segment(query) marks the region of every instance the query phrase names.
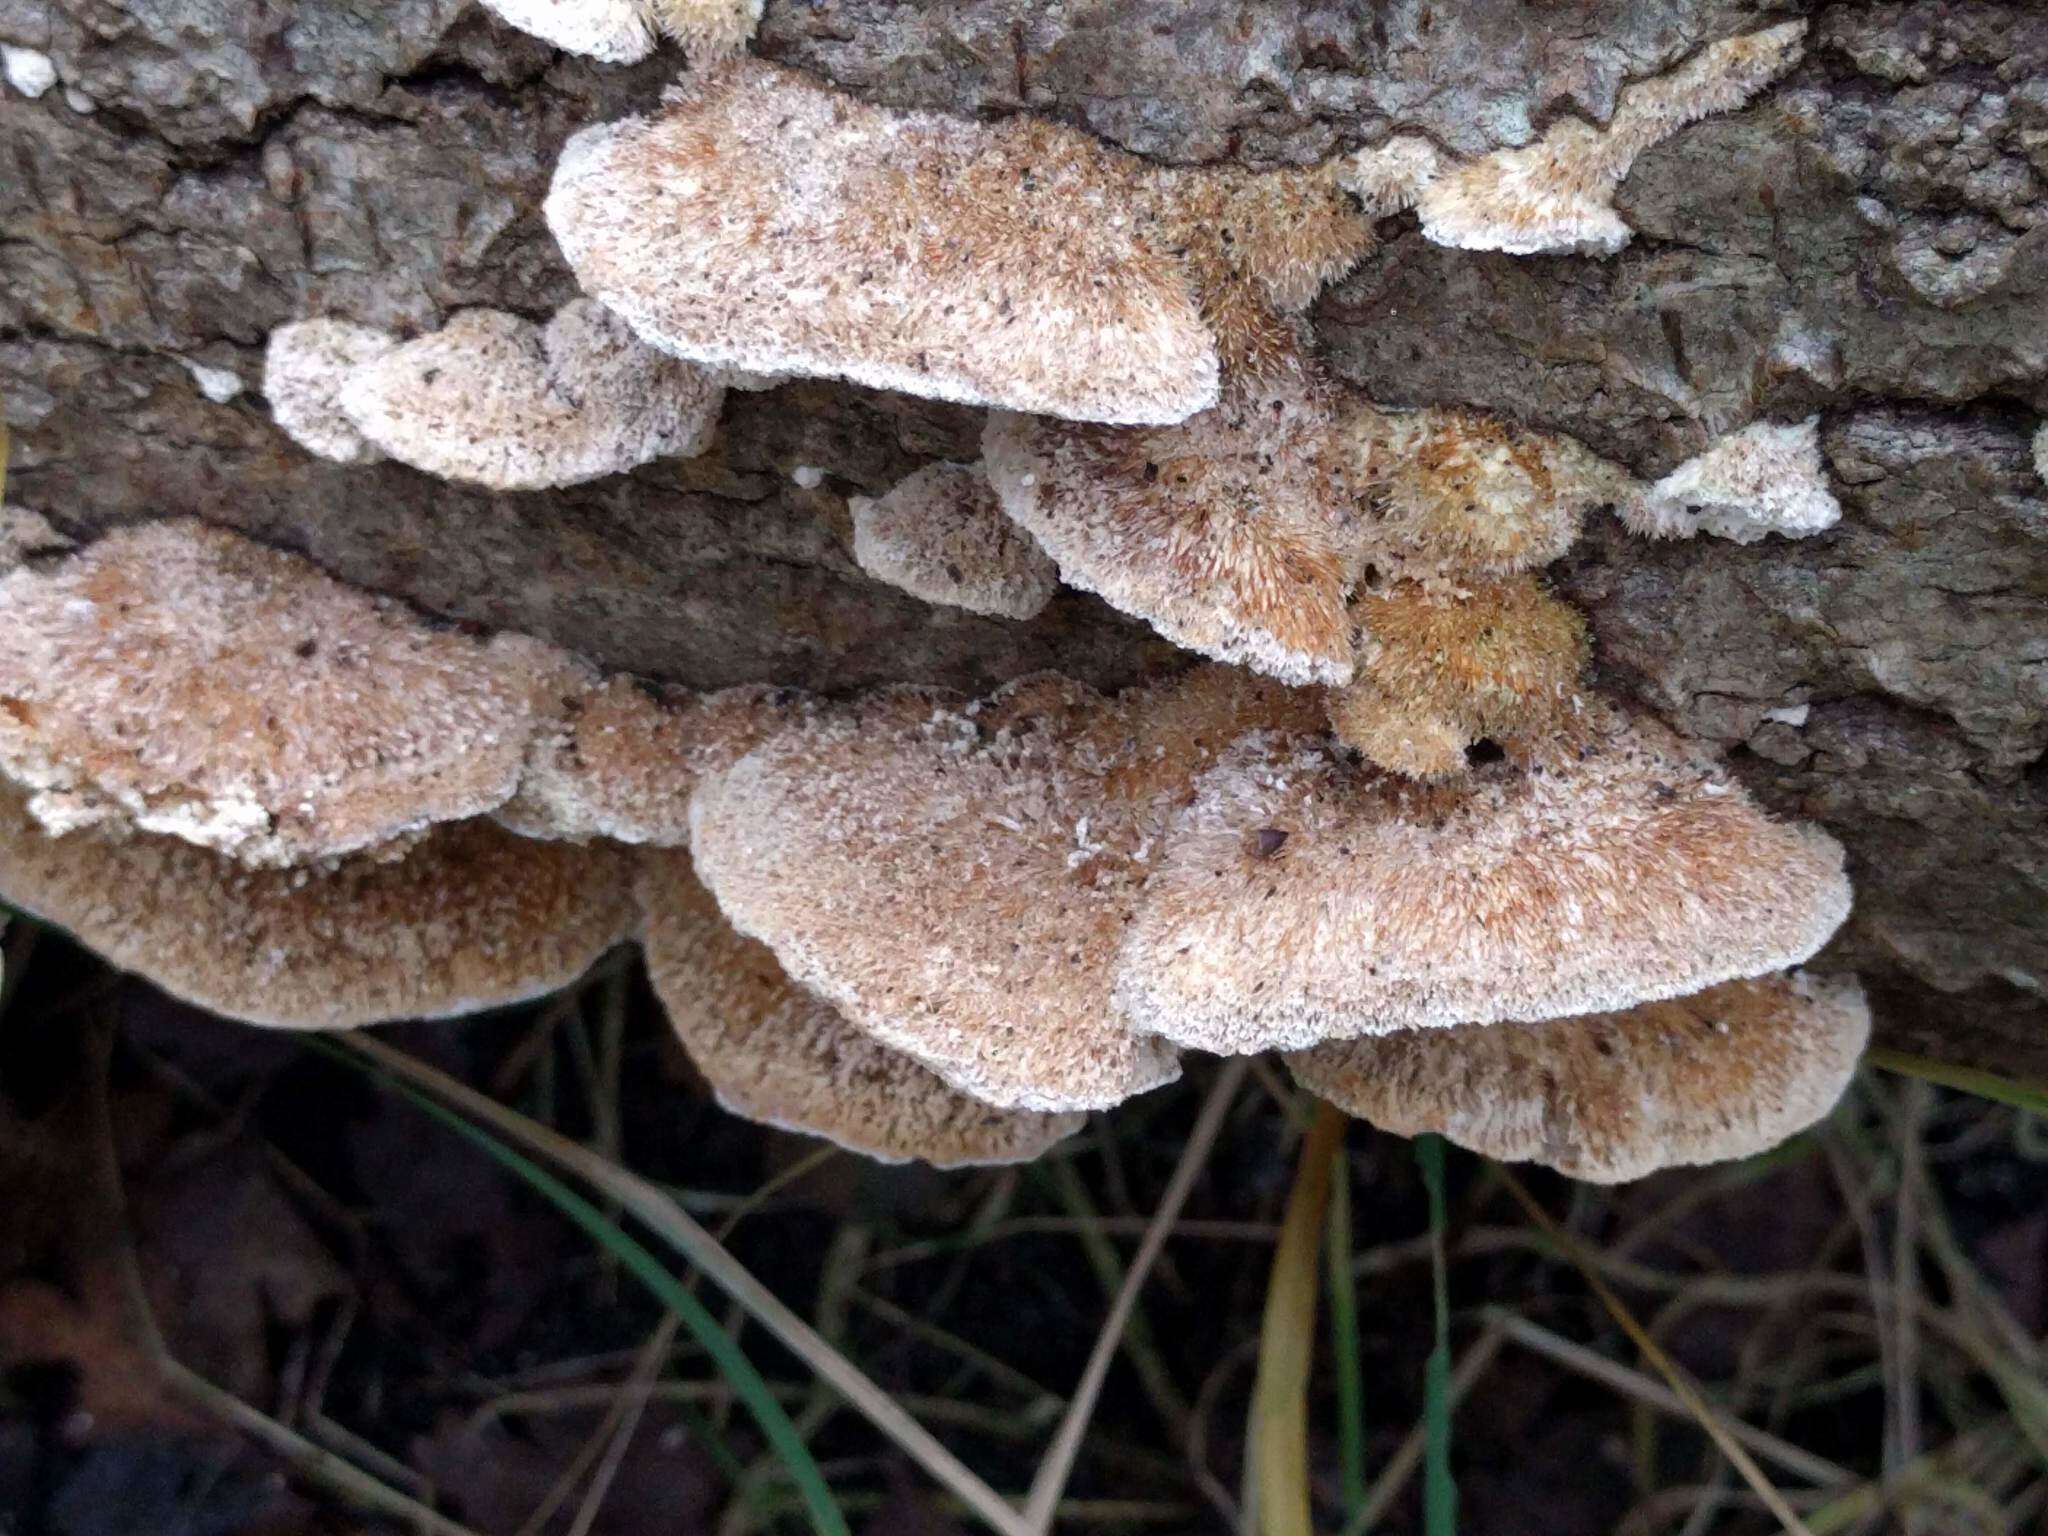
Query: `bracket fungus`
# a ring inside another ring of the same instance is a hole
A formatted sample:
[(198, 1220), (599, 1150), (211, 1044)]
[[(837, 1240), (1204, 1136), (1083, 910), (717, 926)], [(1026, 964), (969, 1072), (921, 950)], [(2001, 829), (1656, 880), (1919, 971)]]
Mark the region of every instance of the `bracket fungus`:
[(1216, 399), (1217, 349), (1175, 264), (1138, 243), (1128, 205), (1144, 165), (1073, 130), (1023, 117), (988, 126), (925, 112), (892, 112), (847, 98), (777, 66), (741, 58), (686, 78), (656, 116), (587, 128), (566, 145), (545, 205), (549, 225), (581, 284), (658, 348), (700, 362), (759, 372), (820, 375), (937, 398), (1102, 421), (1176, 421)]
[(1674, 71), (1627, 87), (1604, 130), (1576, 118), (1563, 118), (1532, 145), (1497, 151), (1439, 174), (1424, 187), (1417, 202), (1425, 237), (1441, 245), (1518, 254), (1614, 254), (1628, 244), (1633, 233), (1614, 208), (1612, 198), (1641, 153), (1696, 120), (1737, 108), (1794, 67), (1801, 57), (1806, 22), (1793, 21), (1707, 45)]
[(109, 836), (101, 828), (53, 837), (35, 822), (19, 794), (0, 789), (0, 899), (67, 930), (118, 968), (134, 971), (180, 999), (245, 1022), (284, 1028), (337, 1029), (397, 1019), (455, 1016), (534, 998), (568, 984), (635, 928), (630, 857), (623, 849), (527, 841), (482, 819), (433, 830), (399, 859), (360, 857), (303, 869), (252, 869), (175, 838), (148, 834)]
[(517, 793), (492, 813), (498, 821), (524, 836), (579, 841), (599, 836), (626, 843), (676, 847), (688, 845), (688, 803), (703, 775), (730, 765), (775, 730), (802, 716), (811, 703), (797, 692), (752, 684), (704, 694), (645, 686), (630, 677), (613, 676), (567, 698), (562, 715), (535, 733)]
[(381, 330), (328, 317), (291, 322), (272, 331), (266, 345), (263, 390), (276, 424), (297, 443), (319, 457), (343, 463), (368, 463), (382, 459), (379, 450), (367, 441), (342, 408), (341, 390), (355, 371), (376, 361), (399, 345), (397, 338)]
[(1423, 578), (1504, 576), (1549, 564), (1563, 555), (1577, 539), (1588, 510), (1623, 500), (1635, 483), (1630, 475), (1568, 437), (1538, 433), (1475, 411), (1447, 406), (1386, 413), (1359, 403), (1339, 413), (1332, 427), (1339, 440), (1333, 454), (1349, 478), (1371, 487), (1375, 498), (1369, 533), (1371, 560), (1382, 575)]
[(687, 854), (655, 853), (643, 857), (638, 883), (646, 960), (651, 981), (685, 1049), (726, 1109), (745, 1118), (827, 1139), (858, 1154), (893, 1163), (917, 1158), (940, 1168), (1029, 1160), (1081, 1128), (1085, 1115), (996, 1108), (953, 1089), (916, 1060), (862, 1033), (829, 1004), (790, 980), (767, 947), (735, 932), (691, 870)]
[(1849, 893), (1840, 846), (1817, 829), (1772, 821), (1720, 770), (1692, 757), (1668, 730), (1594, 705), (1534, 763), (1489, 765), (1454, 786), (1422, 785), (1350, 764), (1319, 737), (1252, 737), (1205, 774), (1168, 832), (1165, 855), (1121, 948), (1115, 997), (1132, 1024), (1184, 1045), (1234, 1054), (1407, 1029), (1549, 1018), (1624, 1007), (1794, 965), (1813, 955), (1848, 914)]
[(692, 803), (692, 844), (700, 874), (738, 929), (770, 945), (787, 971), (885, 1044), (919, 1058), (956, 1088), (1001, 1107), (1058, 1110), (1106, 1107), (1178, 1076), (1175, 1054), (1161, 1042), (1133, 1035), (1110, 1004), (1116, 948), (1160, 855), (1164, 824), (1200, 769), (1241, 734), (1263, 725), (1312, 726), (1317, 703), (1229, 669), (1205, 668), (1173, 683), (1110, 700), (1058, 677), (1027, 678), (972, 706), (900, 689), (771, 737), (727, 771), (708, 777)]
[(870, 575), (927, 602), (992, 616), (1027, 620), (1041, 611), (1058, 588), (1057, 566), (1020, 526), (1006, 517), (981, 467), (939, 462), (910, 475), (880, 498), (850, 497), (855, 561)]
[(174, 520), (118, 530), (59, 560), (20, 567), (0, 578), (0, 775), (32, 792), (31, 812), (56, 831), (106, 819), (176, 836), (253, 864), (300, 863), (378, 847), (437, 823), (487, 812), (514, 792), (533, 723), (558, 706), (570, 659), (541, 642), (510, 634), (483, 640), (429, 625), (401, 604), (341, 585), (306, 561), (199, 522)]
[(1361, 631), (1355, 680), (1330, 694), (1329, 711), (1334, 733), (1384, 768), (1416, 777), (1446, 777), (1466, 771), (1466, 751), (1485, 739), (1507, 744), (1552, 733), (1577, 704), (1577, 686), (1590, 652), (1584, 621), (1573, 607), (1549, 594), (1534, 577), (1522, 576), (1452, 588), (1409, 581), (1359, 594), (1351, 607)]
[(1478, 1153), (1506, 1161), (1537, 1161), (1582, 1181), (1609, 1183), (1639, 1178), (1662, 1168), (1735, 1159), (1765, 1150), (1826, 1117), (1845, 1088), (1868, 1040), (1871, 1015), (1856, 983), (1796, 973), (1728, 982), (1685, 997), (1640, 1005), (1623, 1012), (1476, 1027), (1409, 1031), (1320, 1045), (1288, 1056), (1296, 1080), (1348, 1113), (1400, 1135), (1436, 1132)]
[(462, 311), (441, 330), (375, 356), (346, 374), (338, 396), (341, 411), (364, 440), (394, 458), (434, 475), (503, 490), (541, 489), (568, 485), (622, 472), (661, 457), (693, 458), (710, 446), (724, 391), (705, 371), (644, 345), (624, 322), (589, 299), (566, 304), (544, 328), (508, 312), (484, 309)]
[(761, 16), (762, 0), (483, 0), (484, 6), (512, 26), (564, 50), (611, 63), (635, 63), (652, 53), (661, 32), (677, 40), (693, 62), (736, 51), (752, 36)]
[(1334, 495), (1321, 455), (1330, 427), (1330, 403), (1323, 392), (1297, 378), (1240, 394), (1177, 426), (1124, 431), (1007, 414), (992, 414), (983, 437), (984, 463), (1005, 512), (1028, 531), (1057, 563), (1062, 578), (1145, 620), (1174, 643), (1219, 660), (1239, 663), (1292, 683), (1343, 683), (1352, 675), (1351, 627), (1344, 604), (1359, 568), (1349, 503)]
[(1748, 544), (1775, 532), (1794, 539), (1823, 531), (1839, 522), (1841, 507), (1830, 489), (1815, 416), (1798, 423), (1756, 422), (1719, 440), (1638, 495), (1620, 501), (1622, 519), (1636, 532), (1654, 537), (1689, 538), (1702, 532)]

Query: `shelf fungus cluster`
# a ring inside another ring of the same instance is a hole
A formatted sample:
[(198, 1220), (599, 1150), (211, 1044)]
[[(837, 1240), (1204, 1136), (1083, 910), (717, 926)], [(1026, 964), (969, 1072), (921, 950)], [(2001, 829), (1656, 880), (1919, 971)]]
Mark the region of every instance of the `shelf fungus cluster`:
[(541, 640), (446, 625), (333, 580), (305, 560), (187, 520), (116, 531), (82, 547), (17, 516), (0, 529), (0, 894), (187, 999), (260, 1024), (319, 1029), (487, 1009), (569, 983), (614, 944), (637, 943), (683, 1048), (728, 1108), (881, 1158), (961, 1164), (1035, 1157), (1099, 1111), (1176, 1078), (1184, 1052), (1284, 1052), (1301, 1082), (1363, 1118), (1602, 1180), (1758, 1150), (1826, 1113), (1860, 1054), (1870, 1020), (1854, 983), (1803, 971), (1849, 910), (1842, 850), (1821, 831), (1777, 821), (1667, 729), (1590, 691), (1587, 625), (1541, 578), (1601, 507), (1648, 536), (1808, 536), (1837, 520), (1816, 421), (1744, 425), (1651, 485), (1573, 441), (1445, 402), (1396, 410), (1320, 369), (1304, 314), (1319, 289), (1371, 252), (1377, 218), (1414, 207), (1430, 239), (1506, 252), (1613, 251), (1629, 238), (1611, 199), (1636, 156), (1689, 121), (1741, 105), (1798, 61), (1800, 22), (1709, 45), (1670, 73), (1629, 86), (1604, 129), (1567, 119), (1534, 144), (1461, 163), (1404, 136), (1314, 168), (1161, 167), (1028, 116), (992, 123), (880, 108), (733, 51), (759, 12), (748, 0), (488, 0), (511, 22), (601, 60), (642, 58), (663, 30), (684, 39), (694, 66), (652, 115), (584, 129), (564, 148), (546, 219), (585, 294), (545, 322), (473, 309), (410, 341), (330, 318), (273, 333), (264, 388), (277, 425), (310, 452), (348, 464), (387, 457), (448, 480), (541, 491), (707, 450), (725, 391), (811, 375), (989, 408), (978, 463), (934, 463), (849, 508), (855, 560), (875, 577), (936, 605), (1028, 622), (1062, 582), (1091, 591), (1203, 660), (1114, 695), (1047, 672), (972, 699), (908, 684), (830, 700), (763, 685), (706, 694), (609, 675)]

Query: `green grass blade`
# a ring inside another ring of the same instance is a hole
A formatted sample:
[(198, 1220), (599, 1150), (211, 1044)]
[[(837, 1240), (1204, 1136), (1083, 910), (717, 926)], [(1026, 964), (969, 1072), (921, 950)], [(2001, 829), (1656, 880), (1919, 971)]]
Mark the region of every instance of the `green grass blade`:
[(823, 1536), (849, 1536), (849, 1528), (802, 1437), (754, 1367), (716, 1319), (648, 1250), (567, 1186), (483, 1129), (403, 1084), (392, 1086), (426, 1113), (473, 1144), (534, 1189), (676, 1313), (757, 1422), (803, 1500), (813, 1528)]
[(1447, 1222), (1444, 1170), (1444, 1141), (1434, 1133), (1421, 1135), (1414, 1145), (1427, 1196), (1432, 1255), (1434, 1344), (1425, 1366), (1425, 1439), (1424, 1528), (1427, 1536), (1455, 1536), (1457, 1524), (1456, 1489), (1450, 1466), (1451, 1424), (1451, 1362), (1449, 1304), (1445, 1237)]
[(2028, 1111), (2036, 1115), (2048, 1116), (2048, 1088), (2022, 1079), (2014, 1079), (1983, 1070), (1955, 1065), (1897, 1050), (1873, 1046), (1866, 1053), (1865, 1062), (1886, 1071), (1923, 1080)]
[(1326, 1242), (1326, 1284), (1330, 1294), (1331, 1343), (1337, 1394), (1341, 1498), (1347, 1521), (1362, 1509), (1366, 1495), (1364, 1399), (1357, 1311), (1356, 1280), (1351, 1271), (1354, 1241), (1351, 1219), (1349, 1162), (1341, 1144), (1334, 1154)]

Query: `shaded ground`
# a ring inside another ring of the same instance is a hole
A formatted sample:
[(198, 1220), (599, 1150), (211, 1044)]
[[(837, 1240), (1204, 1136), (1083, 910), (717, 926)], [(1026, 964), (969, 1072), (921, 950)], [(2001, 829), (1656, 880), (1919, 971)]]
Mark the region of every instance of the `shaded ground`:
[[(301, 1040), (216, 1022), (106, 972), (54, 935), (17, 925), (9, 937), (0, 1076), (0, 1531), (68, 1536), (276, 1536), (405, 1528), (353, 1504), (331, 1473), (268, 1449), (162, 1374), (157, 1348), (264, 1417), (481, 1536), (578, 1531), (621, 1535), (803, 1529), (776, 1463), (701, 1352), (663, 1331), (658, 1306), (557, 1213), (403, 1098)], [(1735, 1417), (1785, 1442), (1757, 1459), (1815, 1530), (2017, 1531), (2040, 1519), (2048, 1490), (2038, 1358), (2048, 1318), (2048, 1135), (2012, 1110), (1867, 1073), (1826, 1131), (1760, 1161), (1603, 1191), (1529, 1178), (1638, 1315)], [(708, 1102), (623, 958), (567, 1000), (460, 1024), (398, 1028), (383, 1035), (668, 1185), (765, 1280), (999, 1490), (1025, 1488), (1214, 1072), (1127, 1106), (1036, 1167), (951, 1174), (884, 1169), (731, 1119)], [(1472, 1384), (1454, 1419), (1453, 1457), (1466, 1532), (1748, 1531), (1773, 1528), (1693, 1423), (1642, 1401), (1652, 1374), (1479, 1159), (1453, 1154), (1449, 1211), (1454, 1350)], [(1256, 1070), (1237, 1097), (1098, 1406), (1059, 1530), (1230, 1530), (1242, 1495), (1246, 1412), (1272, 1246), (1307, 1107), (1282, 1079)], [(1348, 1144), (1368, 1480), (1386, 1474), (1419, 1421), (1431, 1323), (1426, 1209), (1409, 1144), (1354, 1126)], [(753, 1327), (740, 1338), (804, 1431), (856, 1531), (972, 1530), (920, 1473)], [(1345, 1529), (1343, 1445), (1327, 1335), (1318, 1338), (1308, 1417), (1319, 1530)], [(1400, 1480), (1379, 1528), (1420, 1529), (1418, 1479)], [(1891, 1470), (1898, 1511), (1866, 1484)], [(653, 1387), (633, 1418), (635, 1372)]]

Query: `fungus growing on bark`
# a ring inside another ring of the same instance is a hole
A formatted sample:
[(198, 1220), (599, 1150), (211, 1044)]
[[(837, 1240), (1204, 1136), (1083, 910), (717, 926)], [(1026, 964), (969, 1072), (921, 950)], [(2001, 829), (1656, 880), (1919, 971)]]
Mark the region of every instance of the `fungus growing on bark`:
[(1384, 576), (1502, 576), (1550, 564), (1577, 540), (1587, 510), (1622, 499), (1634, 485), (1629, 474), (1569, 438), (1531, 432), (1491, 416), (1459, 408), (1433, 407), (1387, 414), (1356, 403), (1338, 415), (1333, 461), (1344, 465), (1347, 478), (1371, 486), (1377, 501), (1370, 532), (1371, 560)]
[(924, 601), (994, 616), (1028, 620), (1042, 610), (1057, 589), (1059, 572), (1051, 559), (1003, 511), (981, 467), (940, 462), (913, 473), (880, 498), (850, 497), (855, 559), (865, 572)]
[(496, 819), (524, 836), (580, 840), (599, 836), (627, 843), (684, 846), (688, 842), (688, 802), (702, 776), (727, 766), (811, 706), (807, 698), (793, 691), (750, 685), (703, 694), (644, 686), (630, 677), (613, 676), (570, 697), (561, 716), (535, 733), (517, 794), (494, 812)]
[(432, 627), (398, 603), (344, 587), (307, 562), (204, 524), (178, 519), (115, 531), (63, 560), (21, 567), (0, 578), (0, 773), (32, 792), (31, 812), (55, 831), (108, 819), (183, 838), (254, 864), (300, 863), (376, 847), (429, 825), (488, 812), (514, 792), (533, 723), (558, 706), (569, 659), (542, 642), (506, 634), (487, 641)]
[(547, 220), (581, 284), (656, 346), (692, 360), (762, 372), (831, 376), (941, 399), (1111, 422), (1173, 422), (1215, 401), (1218, 385), (1217, 352), (1176, 264), (1137, 241), (1131, 204), (1148, 168), (1076, 131), (1023, 117), (992, 125), (866, 105), (767, 63), (740, 58), (686, 79), (656, 116), (586, 129), (566, 146), (546, 203)]
[(363, 438), (392, 457), (437, 476), (505, 490), (553, 488), (619, 473), (661, 457), (693, 457), (706, 450), (714, 433), (724, 392), (704, 371), (643, 344), (623, 321), (589, 299), (566, 304), (544, 328), (513, 314), (483, 308), (459, 313), (440, 331), (398, 347), (350, 371), (340, 390), (339, 406)]
[(1156, 171), (1137, 186), (1135, 203), (1144, 244), (1179, 261), (1213, 333), (1226, 378), (1266, 381), (1300, 366), (1299, 316), (1326, 284), (1351, 269), (1375, 244), (1372, 218), (1410, 206), (1431, 152), (1418, 140), (1402, 139), (1318, 167), (1254, 171), (1230, 165)]
[(761, 16), (762, 0), (482, 0), (486, 7), (511, 25), (564, 50), (612, 63), (633, 63), (647, 57), (656, 47), (657, 31), (675, 39), (694, 63), (738, 50), (752, 36)]
[(270, 333), (266, 348), (263, 390), (276, 424), (301, 446), (320, 457), (343, 463), (369, 463), (383, 457), (376, 447), (368, 442), (342, 409), (340, 394), (349, 377), (399, 346), (396, 338), (381, 330), (334, 319), (318, 318), (284, 324)]
[(1027, 529), (1058, 565), (1062, 578), (1139, 617), (1180, 646), (1298, 683), (1342, 683), (1351, 677), (1353, 644), (1344, 602), (1358, 572), (1357, 542), (1349, 503), (1335, 494), (1321, 456), (1330, 425), (1330, 404), (1324, 393), (1298, 379), (1239, 394), (1177, 427), (1122, 431), (1005, 414), (991, 415), (983, 438), (984, 466), (1007, 514)]
[(1614, 254), (1628, 243), (1633, 233), (1612, 206), (1612, 198), (1640, 154), (1694, 121), (1739, 107), (1794, 66), (1801, 56), (1805, 22), (1794, 21), (1710, 44), (1670, 73), (1626, 87), (1604, 131), (1576, 118), (1563, 118), (1531, 146), (1500, 150), (1440, 174), (1424, 187), (1418, 200), (1424, 236), (1440, 245), (1517, 254), (1555, 253)]
[(2037, 474), (2044, 482), (2048, 482), (2048, 422), (2044, 422), (2035, 435), (2033, 441), (2033, 459)]
[(1134, 1026), (1190, 1046), (1233, 1054), (1406, 1029), (1538, 1019), (1620, 1008), (1782, 968), (1808, 958), (1845, 918), (1850, 900), (1839, 845), (1817, 829), (1771, 821), (1718, 769), (1696, 759), (1664, 728), (1593, 705), (1540, 762), (1483, 767), (1455, 787), (1423, 785), (1353, 766), (1316, 738), (1270, 736), (1249, 741), (1201, 778), (1191, 806), (1176, 818), (1119, 962), (1115, 997)]
[(1466, 771), (1466, 751), (1485, 739), (1508, 744), (1555, 730), (1576, 704), (1578, 682), (1590, 652), (1584, 624), (1576, 609), (1550, 595), (1534, 577), (1524, 576), (1448, 588), (1409, 581), (1361, 594), (1351, 606), (1361, 632), (1355, 681), (1329, 695), (1330, 720), (1337, 735), (1387, 770), (1418, 777), (1448, 777)]
[(630, 857), (623, 850), (526, 841), (484, 820), (434, 830), (400, 859), (356, 858), (308, 869), (250, 869), (176, 838), (144, 834), (113, 837), (94, 830), (53, 837), (35, 822), (18, 794), (0, 789), (0, 899), (65, 929), (116, 967), (136, 972), (173, 995), (228, 1017), (283, 1028), (342, 1028), (396, 1019), (451, 1016), (527, 1000), (564, 986), (634, 928)]
[(1396, 1135), (1436, 1132), (1480, 1154), (1506, 1161), (1537, 1161), (1575, 1178), (1607, 1184), (1637, 1178), (1667, 1167), (1725, 1161), (1764, 1151), (1825, 1117), (1843, 1092), (1867, 1043), (1871, 1018), (1860, 988), (1853, 982), (1794, 973), (1725, 983), (1691, 995), (1611, 1013), (1478, 1027), (1407, 1031), (1316, 1046), (1287, 1058), (1297, 1081), (1342, 1109)]
[(1109, 1003), (1116, 948), (1160, 855), (1163, 827), (1195, 775), (1237, 736), (1262, 726), (1313, 727), (1317, 702), (1229, 669), (1206, 668), (1168, 685), (1110, 700), (1061, 678), (1027, 678), (972, 706), (898, 689), (773, 736), (727, 771), (707, 777), (692, 803), (692, 840), (699, 872), (737, 928), (771, 946), (787, 971), (885, 1044), (921, 1059), (954, 1087), (1001, 1107), (1055, 1110), (1106, 1107), (1177, 1076), (1175, 1055), (1158, 1041), (1134, 1037)]
[(1689, 538), (1703, 532), (1747, 544), (1774, 533), (1797, 538), (1823, 531), (1838, 522), (1841, 508), (1829, 487), (1815, 416), (1795, 425), (1760, 421), (1722, 438), (1641, 493), (1620, 501), (1621, 516), (1634, 531), (1654, 537)]
[(638, 883), (646, 961), (652, 983), (684, 1047), (726, 1109), (745, 1118), (827, 1139), (849, 1150), (890, 1163), (917, 1158), (939, 1167), (1024, 1161), (1035, 1157), (1082, 1126), (1085, 1116), (999, 1109), (955, 1090), (916, 1060), (865, 1035), (828, 1003), (790, 980), (767, 947), (736, 932), (692, 872), (687, 854), (655, 853), (644, 858)]
[(610, 63), (633, 63), (645, 58), (654, 50), (657, 41), (645, 0), (483, 0), (484, 6), (512, 26), (563, 50)]

